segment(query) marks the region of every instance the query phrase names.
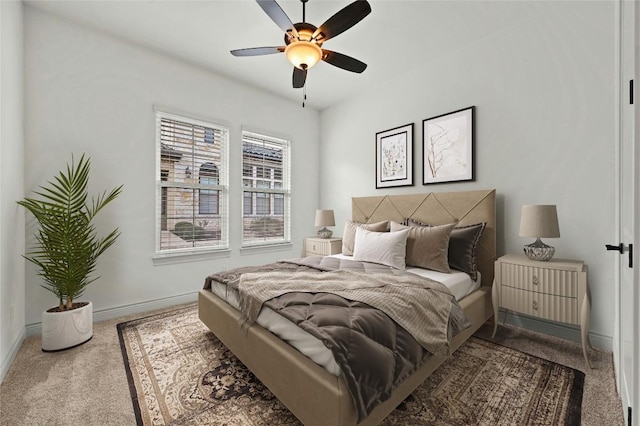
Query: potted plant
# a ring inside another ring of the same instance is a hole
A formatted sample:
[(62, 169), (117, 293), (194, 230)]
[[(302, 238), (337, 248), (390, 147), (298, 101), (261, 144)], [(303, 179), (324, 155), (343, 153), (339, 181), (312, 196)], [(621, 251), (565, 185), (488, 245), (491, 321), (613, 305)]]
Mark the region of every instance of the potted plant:
[(40, 198), (25, 198), (17, 203), (32, 213), (40, 226), (35, 235), (36, 240), (33, 247), (24, 257), (38, 267), (38, 273), (44, 280), (42, 287), (54, 293), (58, 299), (59, 305), (42, 313), (42, 351), (56, 351), (76, 346), (86, 342), (93, 336), (93, 311), (91, 302), (78, 302), (77, 298), (81, 296), (88, 285), (99, 278), (91, 275), (95, 271), (98, 257), (115, 242), (120, 233), (117, 227), (104, 238), (99, 238), (92, 221), (96, 214), (121, 193), (122, 185), (89, 200), (87, 190), (90, 168), (90, 159), (83, 154), (77, 164), (73, 157), (70, 165), (45, 186), (40, 186), (40, 191), (34, 191)]

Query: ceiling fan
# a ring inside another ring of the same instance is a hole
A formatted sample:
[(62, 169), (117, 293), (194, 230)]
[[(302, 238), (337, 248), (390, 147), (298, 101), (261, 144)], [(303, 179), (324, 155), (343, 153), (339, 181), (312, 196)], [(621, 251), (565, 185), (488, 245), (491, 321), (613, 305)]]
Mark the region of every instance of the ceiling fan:
[(361, 74), (368, 67), (365, 63), (344, 54), (321, 48), (323, 43), (349, 29), (368, 15), (372, 10), (367, 0), (357, 0), (342, 9), (328, 19), (319, 28), (305, 21), (305, 7), (307, 0), (300, 0), (303, 5), (303, 21), (293, 24), (290, 19), (275, 0), (256, 0), (265, 13), (284, 31), (285, 46), (247, 48), (243, 49), (231, 50), (231, 54), (235, 56), (255, 56), (272, 54), (284, 52), (288, 60), (294, 65), (292, 82), (294, 88), (304, 88), (308, 69), (321, 60), (345, 70)]

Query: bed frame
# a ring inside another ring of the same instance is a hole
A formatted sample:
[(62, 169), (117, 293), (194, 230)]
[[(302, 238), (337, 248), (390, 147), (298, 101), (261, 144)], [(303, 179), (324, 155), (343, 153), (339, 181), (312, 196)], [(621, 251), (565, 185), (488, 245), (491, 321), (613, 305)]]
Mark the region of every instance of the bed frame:
[[(344, 380), (331, 374), (261, 326), (254, 324), (245, 337), (239, 327), (239, 312), (209, 291), (201, 290), (199, 294), (199, 317), (220, 340), (245, 364), (302, 423), (308, 426), (337, 426), (356, 425), (356, 411)], [(488, 223), (479, 242), (478, 255), (478, 266), (482, 279), (482, 287), (459, 302), (473, 325), (452, 339), (451, 349), (456, 351), (473, 333), (493, 315), (491, 299), (491, 287), (493, 279), (493, 263), (496, 257), (495, 208), (495, 190), (358, 197), (352, 199), (352, 217), (354, 221), (367, 223), (385, 220), (401, 221), (410, 218), (423, 223), (436, 224), (458, 222), (458, 227), (483, 222)], [(372, 413), (359, 424), (364, 426), (378, 424), (437, 368), (445, 361), (446, 357), (433, 356), (417, 371), (398, 386), (389, 399), (374, 409)]]

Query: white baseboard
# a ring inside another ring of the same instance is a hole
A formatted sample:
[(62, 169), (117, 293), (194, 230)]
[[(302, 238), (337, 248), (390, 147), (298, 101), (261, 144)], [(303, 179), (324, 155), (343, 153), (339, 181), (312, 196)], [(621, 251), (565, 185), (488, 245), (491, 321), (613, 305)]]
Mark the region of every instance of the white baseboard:
[[(509, 311), (507, 324), (532, 330), (551, 335), (568, 340), (576, 342), (581, 344), (581, 333), (579, 327), (567, 324), (554, 322), (523, 315)], [(613, 341), (612, 337), (590, 332), (589, 333), (589, 341), (593, 347), (599, 348), (607, 351), (612, 352), (613, 348)], [(499, 317), (499, 322), (501, 325), (504, 317), (504, 310), (500, 308)]]
[[(94, 323), (97, 322), (135, 314), (139, 314), (155, 310), (197, 301), (198, 292), (191, 292), (184, 294), (127, 305), (94, 311), (93, 318)], [(41, 322), (29, 324), (25, 327), (26, 336), (40, 335), (41, 331)]]
[(23, 328), (20, 333), (14, 340), (12, 343), (11, 348), (6, 357), (2, 361), (0, 365), (0, 383), (3, 381), (10, 368), (18, 353), (26, 337), (26, 332)]

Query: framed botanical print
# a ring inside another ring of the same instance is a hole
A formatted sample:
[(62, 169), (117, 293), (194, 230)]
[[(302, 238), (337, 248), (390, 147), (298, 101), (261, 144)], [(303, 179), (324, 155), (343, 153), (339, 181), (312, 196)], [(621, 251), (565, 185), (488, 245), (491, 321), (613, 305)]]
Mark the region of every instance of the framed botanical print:
[(423, 120), (423, 184), (464, 181), (474, 181), (474, 105), (467, 108)]
[(412, 123), (403, 126), (376, 133), (376, 188), (407, 186), (413, 185), (413, 134), (414, 124)]

